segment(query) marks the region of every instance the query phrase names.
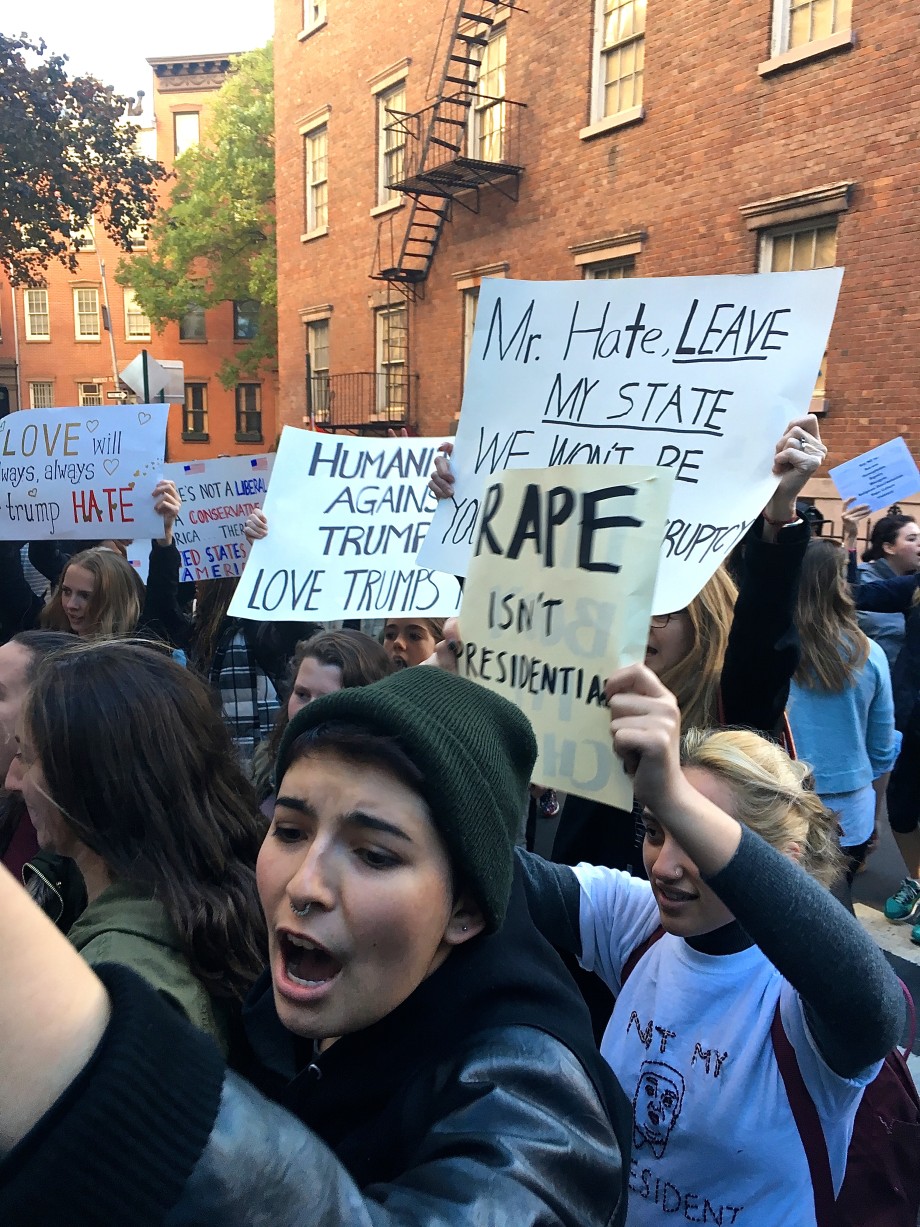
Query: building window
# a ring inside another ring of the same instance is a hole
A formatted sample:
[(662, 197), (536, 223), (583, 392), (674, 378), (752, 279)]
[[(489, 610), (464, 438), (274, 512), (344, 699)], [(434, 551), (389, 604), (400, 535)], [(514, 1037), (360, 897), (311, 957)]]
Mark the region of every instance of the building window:
[(144, 224), (133, 229), (129, 235), (129, 243), (131, 251), (143, 251), (147, 249), (148, 224)]
[(199, 114), (195, 112), (177, 112), (173, 114), (174, 144), (174, 156), (178, 157), (188, 149), (198, 145), (200, 137)]
[(851, 22), (851, 0), (774, 0), (772, 53), (776, 55), (823, 40), (850, 30)]
[[(836, 261), (836, 221), (823, 221), (781, 227), (760, 233), (760, 272), (783, 272), (833, 267)], [(826, 395), (827, 352), (824, 353), (813, 395), (813, 401), (824, 402)], [(816, 408), (823, 410), (823, 403)]]
[(635, 261), (632, 257), (612, 260), (583, 265), (584, 280), (605, 280), (629, 278), (635, 276)]
[(81, 288), (73, 290), (74, 302), (75, 334), (76, 340), (100, 340), (99, 300), (99, 291), (94, 288)]
[(103, 406), (103, 391), (101, 383), (95, 382), (78, 383), (78, 404), (81, 406)]
[(408, 306), (404, 303), (380, 309), (375, 312), (377, 384), (376, 408), (378, 417), (403, 421), (408, 415)]
[(464, 383), (468, 367), (478, 306), (480, 287), (474, 286), (462, 290), (463, 330), (463, 342), (462, 355), (463, 361), (462, 370)]
[(251, 299), (233, 302), (233, 334), (235, 340), (251, 340), (257, 337), (259, 321), (259, 304)]
[(38, 381), (29, 383), (29, 400), (31, 409), (44, 409), (54, 407), (54, 384), (50, 381)]
[(24, 292), (25, 324), (26, 339), (30, 341), (50, 341), (50, 322), (48, 293), (47, 289), (29, 289)]
[(310, 403), (308, 407), (315, 421), (328, 422), (331, 405), (331, 394), (329, 380), (329, 319), (318, 319), (306, 323), (306, 339), (310, 378)]
[(596, 0), (597, 5), (592, 123), (642, 106), (646, 0)]
[(328, 228), (328, 183), (327, 169), (328, 159), (327, 152), (328, 128), (324, 125), (304, 134), (304, 173), (305, 229), (308, 234)]
[(388, 185), (399, 182), (404, 178), (406, 143), (406, 90), (404, 80), (377, 95), (378, 153), (378, 206), (401, 198), (400, 193)]
[(184, 341), (206, 341), (206, 326), (205, 311), (203, 307), (195, 305), (189, 308), (179, 323), (179, 340)]
[(325, 23), (327, 18), (327, 5), (326, 0), (304, 0), (303, 7), (303, 28), (304, 32), (310, 31)]
[(489, 162), (502, 162), (505, 152), (506, 112), (506, 71), (507, 39), (505, 26), (493, 30), (483, 51), (471, 113), (471, 156), (476, 159)]
[(183, 425), (182, 430), (183, 438), (194, 441), (208, 441), (207, 385), (201, 382), (185, 383), (184, 389), (185, 395), (183, 407)]
[(262, 442), (261, 385), (253, 383), (237, 384), (236, 391), (236, 441)]
[(79, 227), (74, 224), (70, 232), (70, 240), (75, 251), (95, 251), (95, 219), (91, 217), (84, 226)]
[(124, 292), (125, 334), (127, 341), (149, 341), (151, 337), (151, 326), (149, 317), (144, 313), (133, 290), (126, 288)]

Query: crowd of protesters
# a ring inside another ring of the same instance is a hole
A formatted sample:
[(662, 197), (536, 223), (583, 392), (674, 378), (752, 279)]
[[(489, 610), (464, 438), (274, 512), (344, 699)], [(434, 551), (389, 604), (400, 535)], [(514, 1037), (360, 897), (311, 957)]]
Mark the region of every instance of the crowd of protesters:
[[(774, 452), (775, 493), (739, 548), (685, 608), (651, 618), (645, 662), (611, 672), (606, 682), (611, 748), (634, 782), (632, 813), (568, 796), (549, 860), (533, 853), (526, 823), (538, 748), (528, 720), (514, 705), (456, 674), (461, 632), (454, 621), (389, 618), (378, 640), (356, 629), (251, 621), (228, 615), (236, 580), (209, 580), (186, 592), (172, 535), (180, 499), (169, 481), (153, 494), (164, 526), (143, 585), (117, 541), (83, 548), (0, 542), (0, 855), (0, 1104), (0, 1223), (322, 1225), (357, 1227), (603, 1227), (684, 1221), (778, 1227), (916, 1221), (920, 1173), (889, 1181), (903, 1219), (861, 1217), (870, 1186), (859, 1164), (890, 1172), (916, 1144), (916, 1133), (869, 1146), (859, 1120), (908, 1025), (905, 995), (885, 958), (845, 905), (887, 812), (907, 873), (884, 911), (920, 944), (920, 527), (897, 512), (875, 520), (861, 565), (855, 543), (867, 509), (844, 505), (844, 545), (814, 536), (798, 496), (827, 456), (815, 417), (790, 422)], [(430, 480), (439, 498), (453, 489), (448, 446)], [(246, 526), (251, 541), (270, 531), (257, 512)]]

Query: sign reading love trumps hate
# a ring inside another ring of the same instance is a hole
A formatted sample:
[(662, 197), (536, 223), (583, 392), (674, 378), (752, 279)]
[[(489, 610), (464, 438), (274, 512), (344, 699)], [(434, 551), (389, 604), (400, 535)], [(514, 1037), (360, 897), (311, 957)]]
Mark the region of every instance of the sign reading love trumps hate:
[(127, 538), (157, 536), (163, 523), (155, 512), (152, 493), (163, 471), (168, 405), (141, 405), (126, 407), (78, 407), (12, 412), (0, 422), (0, 539), (10, 540)]
[(685, 607), (766, 505), (777, 484), (771, 472), (775, 445), (789, 420), (806, 414), (832, 322), (842, 269), (762, 275), (542, 283), (487, 279), (482, 284), (454, 454), (455, 494), (439, 506), (419, 562), (464, 575), (483, 493), (494, 474), (513, 468), (578, 464), (654, 465), (671, 471), (675, 479), (656, 590), (655, 610), (664, 613)]
[[(166, 464), (162, 475), (176, 484), (183, 504), (174, 528), (174, 539), (181, 556), (180, 583), (241, 576), (250, 548), (243, 532), (247, 518), (254, 511), (261, 508), (267, 492), (274, 459), (272, 455), (226, 457)], [(128, 551), (128, 559), (145, 580), (151, 542), (135, 540)]]
[(284, 427), (263, 509), (269, 524), (268, 536), (254, 545), (229, 610), (231, 615), (259, 620), (331, 619), (416, 614), (439, 618), (457, 612), (460, 590), (455, 577), (416, 565), (416, 558), (435, 509), (436, 500), (426, 487), (440, 440), (418, 438), (380, 439), (330, 435)]
[(551, 469), (509, 471), (493, 479), (485, 490), (460, 612), (461, 653), (458, 672), (511, 700), (528, 715), (537, 737), (538, 757), (533, 778), (538, 783), (630, 810), (632, 803), (632, 784), (612, 749), (604, 688), (605, 679), (613, 670), (644, 659), (661, 540), (674, 476), (656, 467), (567, 466)]

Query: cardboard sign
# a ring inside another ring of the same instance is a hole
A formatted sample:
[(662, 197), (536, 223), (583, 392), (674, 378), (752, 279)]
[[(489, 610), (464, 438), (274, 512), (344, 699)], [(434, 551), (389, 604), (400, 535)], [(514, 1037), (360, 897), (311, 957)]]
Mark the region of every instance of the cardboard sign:
[(552, 469), (509, 471), (493, 479), (486, 490), (460, 613), (460, 631), (464, 644), (458, 672), (511, 700), (530, 717), (540, 750), (533, 779), (538, 783), (630, 810), (633, 786), (612, 748), (603, 682), (614, 669), (644, 660), (660, 546), (673, 479), (665, 470), (645, 467), (568, 465)]
[(854, 497), (858, 504), (866, 504), (873, 512), (889, 506), (900, 499), (908, 498), (920, 491), (920, 472), (903, 438), (899, 436), (867, 452), (829, 470), (829, 474), (843, 499)]
[(466, 573), (480, 500), (493, 475), (509, 468), (577, 464), (655, 465), (670, 470), (675, 480), (654, 604), (658, 613), (685, 608), (768, 502), (777, 484), (771, 472), (775, 445), (790, 419), (806, 414), (832, 321), (843, 270), (740, 276), (539, 283), (491, 279), (482, 284), (454, 456), (455, 497), (440, 504), (419, 561), (458, 574)]
[(398, 616), (412, 614), (441, 618), (457, 612), (460, 592), (456, 577), (417, 566), (415, 561), (437, 503), (426, 486), (440, 440), (426, 439), (379, 439), (328, 435), (284, 427), (264, 508), (269, 525), (268, 537), (255, 543), (230, 609), (230, 615), (265, 621)]
[(159, 535), (163, 523), (154, 510), (153, 490), (162, 475), (168, 406), (160, 404), (122, 407), (77, 407), (16, 411), (0, 421), (0, 539), (17, 540), (130, 538)]
[[(250, 547), (242, 532), (250, 512), (261, 508), (267, 492), (274, 459), (272, 455), (230, 457), (175, 463), (164, 466), (163, 476), (175, 482), (183, 504), (174, 529), (174, 538), (181, 555), (180, 583), (241, 576)], [(151, 541), (135, 540), (129, 548), (128, 559), (145, 581)]]

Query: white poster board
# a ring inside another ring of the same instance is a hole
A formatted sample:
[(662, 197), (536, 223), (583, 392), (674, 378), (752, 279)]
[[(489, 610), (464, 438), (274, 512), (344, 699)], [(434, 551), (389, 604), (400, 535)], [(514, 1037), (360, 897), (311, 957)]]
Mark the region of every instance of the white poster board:
[(269, 526), (268, 537), (255, 543), (229, 611), (231, 615), (264, 621), (380, 617), (416, 614), (434, 618), (452, 615), (459, 606), (460, 590), (456, 578), (415, 564), (437, 502), (426, 486), (440, 440), (417, 438), (382, 439), (327, 435), (285, 426), (280, 441), (264, 510)]
[(920, 472), (903, 438), (899, 436), (828, 471), (842, 499), (854, 498), (857, 504), (866, 504), (871, 512), (886, 508), (900, 499), (909, 498), (920, 491)]
[(533, 777), (536, 783), (630, 810), (633, 786), (612, 749), (604, 684), (611, 671), (644, 660), (661, 541), (674, 477), (665, 470), (648, 467), (567, 465), (552, 469), (508, 471), (492, 479), (484, 494), (482, 514), (467, 575), (460, 618), (463, 649), (458, 661), (459, 672), (511, 700), (529, 716), (538, 741), (538, 757)]
[(771, 472), (775, 445), (788, 421), (806, 414), (833, 318), (843, 269), (756, 275), (541, 283), (488, 278), (482, 284), (453, 459), (456, 495), (439, 506), (419, 562), (465, 575), (481, 497), (493, 474), (512, 468), (586, 464), (652, 465), (670, 469), (675, 479), (654, 603), (657, 613), (685, 608), (770, 499), (777, 483)]
[[(174, 539), (181, 555), (180, 583), (241, 576), (250, 546), (242, 533), (250, 512), (261, 508), (267, 492), (274, 459), (273, 455), (227, 457), (174, 463), (164, 466), (163, 477), (175, 482), (182, 500), (182, 507), (174, 529)], [(128, 559), (146, 582), (150, 540), (134, 540), (128, 551)]]
[(76, 539), (80, 540), (119, 539), (158, 535), (163, 523), (154, 510), (153, 490), (162, 475), (168, 408), (165, 404), (109, 407), (92, 406), (16, 411), (0, 420), (0, 540)]

